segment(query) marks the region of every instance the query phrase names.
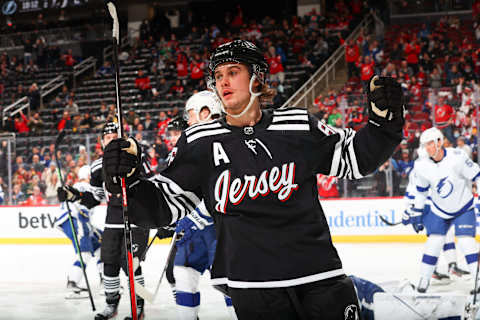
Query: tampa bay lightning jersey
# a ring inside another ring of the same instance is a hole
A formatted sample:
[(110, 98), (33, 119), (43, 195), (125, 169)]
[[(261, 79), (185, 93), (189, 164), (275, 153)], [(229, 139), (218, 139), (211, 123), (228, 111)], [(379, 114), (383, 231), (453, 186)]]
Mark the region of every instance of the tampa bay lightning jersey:
[(283, 109), (279, 110), (264, 110), (260, 121), (254, 126), (238, 127), (229, 125), (223, 117), (209, 123), (195, 125), (185, 130), (174, 149), (169, 166), (161, 173), (149, 179), (141, 179), (129, 187), (129, 210), (132, 222), (139, 226), (155, 228), (171, 224), (192, 211), (203, 200), (214, 221), (217, 235), (217, 247), (211, 275), (213, 284), (239, 288), (264, 288), (293, 286), (344, 275), (340, 259), (332, 243), (328, 225), (318, 198), (316, 179), (318, 173), (343, 178), (358, 179), (372, 172), (389, 158), (401, 139), (402, 121), (392, 121), (388, 125), (380, 126), (370, 123), (356, 133), (350, 129), (334, 129), (310, 115), (303, 109)]
[(417, 159), (414, 166), (415, 172), (414, 178), (418, 195), (416, 196), (414, 205), (416, 209), (422, 209), (428, 192), (431, 198), (431, 211), (435, 214), (445, 219), (450, 219), (473, 208), (473, 196), (471, 188), (472, 184), (480, 175), (480, 167), (470, 159), (463, 150), (452, 148), (443, 149), (445, 153), (444, 157), (441, 161), (436, 162), (430, 158)]

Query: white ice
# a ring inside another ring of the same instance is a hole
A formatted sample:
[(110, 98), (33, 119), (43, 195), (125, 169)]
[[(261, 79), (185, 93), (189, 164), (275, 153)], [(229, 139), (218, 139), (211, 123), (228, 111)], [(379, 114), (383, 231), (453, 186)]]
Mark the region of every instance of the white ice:
[[(0, 245), (0, 319), (59, 320), (93, 319), (95, 314), (92, 310), (89, 299), (75, 300), (65, 300), (66, 288), (66, 273), (75, 258), (72, 246), (62, 245)], [(413, 284), (417, 281), (424, 244), (416, 243), (358, 243), (352, 244), (338, 243), (335, 244), (343, 263), (345, 273), (355, 275), (378, 283), (396, 280), (409, 279)], [(228, 319), (227, 311), (221, 294), (209, 285), (209, 272), (202, 276), (200, 286), (201, 298), (200, 319)], [(142, 264), (147, 289), (153, 291), (165, 262), (169, 245), (153, 245), (148, 253), (147, 260)], [(146, 319), (175, 319), (175, 308), (173, 299), (168, 282), (164, 279), (160, 288), (160, 292), (154, 304), (146, 304)], [(97, 312), (103, 310), (105, 302), (99, 291), (99, 279), (94, 265), (90, 265), (87, 271), (92, 289)], [(473, 281), (458, 280), (454, 285), (433, 290), (455, 290), (467, 294), (473, 287)], [(130, 313), (128, 291), (125, 292), (120, 303), (118, 319), (122, 319)], [(446, 272), (445, 262), (440, 257), (439, 266), (440, 271)], [(459, 251), (458, 253), (461, 268), (467, 269)], [(127, 289), (127, 280), (123, 275), (121, 284)]]

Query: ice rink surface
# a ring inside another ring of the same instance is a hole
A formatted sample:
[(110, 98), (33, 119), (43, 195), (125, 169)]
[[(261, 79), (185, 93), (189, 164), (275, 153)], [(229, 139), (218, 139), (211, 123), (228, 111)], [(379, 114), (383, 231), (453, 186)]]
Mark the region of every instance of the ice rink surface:
[[(93, 319), (95, 313), (91, 311), (90, 299), (74, 300), (65, 300), (67, 271), (75, 258), (72, 246), (63, 245), (0, 245), (0, 251), (2, 259), (0, 270), (0, 319), (61, 320)], [(352, 274), (377, 283), (406, 279), (416, 284), (424, 245), (420, 243), (357, 243), (353, 244), (337, 243), (336, 247), (342, 260), (346, 274)], [(200, 286), (201, 298), (200, 319), (229, 319), (222, 295), (209, 285), (210, 276), (208, 272), (202, 276)], [(148, 253), (147, 260), (142, 264), (147, 289), (154, 291), (154, 287), (157, 283), (167, 255), (168, 245), (153, 245)], [(155, 303), (151, 304), (146, 303), (146, 319), (175, 319), (175, 308), (173, 299), (168, 282), (164, 279)], [(103, 310), (105, 301), (99, 290), (99, 278), (95, 267), (92, 263), (87, 270), (93, 292), (97, 312)], [(466, 295), (473, 286), (473, 281), (458, 280), (449, 286), (431, 286), (432, 290), (464, 292)], [(118, 319), (122, 319), (130, 313), (128, 291), (125, 292), (120, 303)], [(439, 261), (439, 270), (445, 272), (446, 266), (442, 256)], [(461, 268), (466, 268), (461, 252), (457, 251)], [(127, 288), (127, 278), (122, 276), (122, 285)]]

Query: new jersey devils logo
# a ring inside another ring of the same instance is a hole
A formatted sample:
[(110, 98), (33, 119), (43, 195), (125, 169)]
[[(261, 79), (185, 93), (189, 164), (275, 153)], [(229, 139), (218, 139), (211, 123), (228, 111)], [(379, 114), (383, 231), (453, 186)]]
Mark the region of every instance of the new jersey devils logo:
[(359, 320), (358, 308), (356, 305), (352, 304), (345, 308), (344, 315), (344, 319), (347, 320)]

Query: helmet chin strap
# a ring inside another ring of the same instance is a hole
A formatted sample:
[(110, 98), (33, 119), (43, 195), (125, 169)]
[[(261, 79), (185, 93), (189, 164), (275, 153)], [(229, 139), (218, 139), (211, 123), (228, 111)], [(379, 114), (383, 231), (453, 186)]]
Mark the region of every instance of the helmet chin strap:
[(239, 118), (241, 117), (249, 110), (255, 99), (255, 98), (259, 97), (262, 93), (260, 92), (256, 92), (258, 93), (253, 92), (253, 84), (256, 78), (257, 78), (255, 74), (252, 74), (249, 85), (250, 98), (249, 102), (242, 112), (238, 114), (232, 114), (227, 112), (222, 101), (221, 105), (222, 111), (233, 118)]

